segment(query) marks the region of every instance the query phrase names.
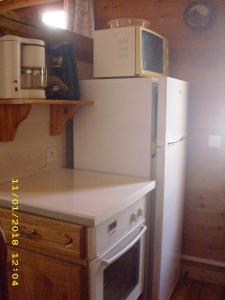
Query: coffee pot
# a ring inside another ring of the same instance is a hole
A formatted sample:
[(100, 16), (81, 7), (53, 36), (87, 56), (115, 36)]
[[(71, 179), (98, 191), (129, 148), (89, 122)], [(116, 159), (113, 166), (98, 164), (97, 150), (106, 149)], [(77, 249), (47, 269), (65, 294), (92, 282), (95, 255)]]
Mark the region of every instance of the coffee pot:
[(7, 35), (0, 37), (0, 101), (6, 98), (10, 99), (21, 98), (34, 98), (45, 99), (45, 88), (47, 84), (47, 73), (45, 63), (45, 43), (41, 40), (24, 38), (11, 35)]

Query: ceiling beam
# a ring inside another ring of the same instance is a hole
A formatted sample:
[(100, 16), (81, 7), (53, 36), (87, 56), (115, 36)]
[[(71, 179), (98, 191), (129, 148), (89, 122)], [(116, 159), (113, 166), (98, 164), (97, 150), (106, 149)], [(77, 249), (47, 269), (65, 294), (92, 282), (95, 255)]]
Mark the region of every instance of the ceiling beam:
[(35, 26), (30, 24), (26, 24), (18, 20), (13, 20), (6, 16), (0, 15), (0, 36), (2, 35), (9, 34), (16, 35), (28, 38), (32, 38), (44, 40), (47, 44), (48, 43), (56, 45), (62, 44), (67, 42), (71, 42), (75, 44), (76, 49), (77, 59), (82, 61), (89, 62), (93, 62), (93, 39), (65, 30), (43, 25), (39, 27), (40, 26)]
[(20, 15), (21, 14), (16, 11), (9, 11), (7, 12), (1, 13), (0, 11), (0, 18), (1, 16), (5, 16), (5, 17), (10, 19), (13, 20), (26, 24), (27, 23), (30, 23), (28, 24), (36, 26), (40, 25), (35, 22), (32, 22), (30, 19), (29, 22), (27, 22), (26, 18), (25, 17)]
[(0, 2), (0, 13), (9, 12), (7, 11), (14, 10), (29, 7), (41, 5), (50, 3), (54, 2), (58, 2), (61, 0), (6, 0)]

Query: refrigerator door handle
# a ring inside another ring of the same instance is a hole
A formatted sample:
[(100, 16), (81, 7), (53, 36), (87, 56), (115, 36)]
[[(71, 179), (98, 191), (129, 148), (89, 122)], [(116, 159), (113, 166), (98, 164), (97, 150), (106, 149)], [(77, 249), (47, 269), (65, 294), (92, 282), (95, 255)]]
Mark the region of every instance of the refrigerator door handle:
[(169, 142), (168, 145), (173, 145), (182, 141), (186, 139), (186, 137), (183, 137), (179, 139), (178, 140)]

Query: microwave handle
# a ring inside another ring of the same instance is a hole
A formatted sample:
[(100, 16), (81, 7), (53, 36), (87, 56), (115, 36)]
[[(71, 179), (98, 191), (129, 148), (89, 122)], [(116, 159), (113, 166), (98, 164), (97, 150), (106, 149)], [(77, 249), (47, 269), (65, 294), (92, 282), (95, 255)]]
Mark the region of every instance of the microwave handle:
[(119, 252), (114, 256), (109, 259), (103, 259), (101, 260), (102, 264), (106, 267), (113, 263), (116, 260), (125, 253), (131, 248), (132, 248), (135, 243), (141, 238), (147, 229), (147, 226), (143, 225), (141, 225), (142, 230), (140, 232), (133, 241), (129, 244), (122, 250)]

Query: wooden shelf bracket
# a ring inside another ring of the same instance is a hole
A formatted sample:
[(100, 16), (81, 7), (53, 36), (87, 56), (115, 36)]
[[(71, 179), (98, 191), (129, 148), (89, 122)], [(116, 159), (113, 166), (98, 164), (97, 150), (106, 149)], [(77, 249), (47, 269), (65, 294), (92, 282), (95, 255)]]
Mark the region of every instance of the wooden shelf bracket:
[(7, 142), (12, 141), (15, 137), (17, 129), (19, 125), (28, 115), (31, 109), (31, 105), (50, 105), (50, 116), (49, 127), (50, 135), (58, 135), (62, 133), (65, 125), (68, 120), (73, 117), (79, 108), (85, 106), (93, 105), (95, 101), (89, 100), (54, 100), (32, 99), (0, 99), (0, 142)]
[(17, 129), (19, 125), (28, 115), (31, 109), (31, 105), (30, 104), (22, 105), (14, 105), (8, 104), (6, 105), (0, 104), (0, 141), (3, 142), (7, 142), (12, 141), (15, 137)]
[(51, 105), (50, 108), (50, 135), (60, 135), (63, 131), (65, 125), (68, 120), (74, 116), (74, 114), (78, 111), (79, 107), (77, 106), (59, 105)]

